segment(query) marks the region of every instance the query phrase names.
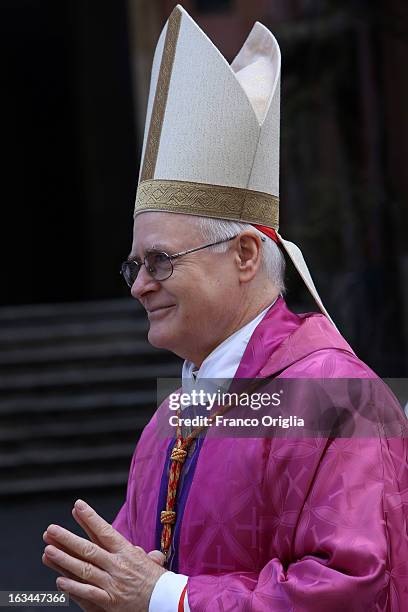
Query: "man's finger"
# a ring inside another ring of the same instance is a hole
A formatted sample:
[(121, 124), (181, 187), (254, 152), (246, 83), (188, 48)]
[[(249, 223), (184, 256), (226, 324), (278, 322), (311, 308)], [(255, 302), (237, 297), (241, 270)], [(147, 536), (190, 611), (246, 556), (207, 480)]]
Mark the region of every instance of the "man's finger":
[(109, 582), (109, 574), (103, 570), (89, 562), (78, 559), (68, 554), (53, 546), (48, 545), (45, 549), (46, 560), (49, 560), (62, 568), (64, 572), (67, 571), (73, 576), (76, 581), (79, 578), (81, 582), (82, 582), (103, 588), (108, 586)]
[[(102, 612), (105, 610), (103, 608), (95, 604), (93, 604), (79, 597), (73, 597), (71, 594), (70, 599), (76, 602), (79, 607), (83, 610), (87, 612)], [(72, 574), (58, 565), (54, 563), (43, 554), (42, 558), (43, 564), (60, 574), (62, 576), (75, 580), (81, 580)]]
[(129, 545), (128, 541), (106, 521), (99, 515), (87, 504), (81, 500), (77, 500), (75, 503), (75, 508), (81, 521), (96, 535), (101, 545), (108, 551), (114, 553), (119, 552), (124, 546)]
[(155, 550), (148, 552), (148, 556), (156, 563), (161, 566), (163, 566), (165, 562), (165, 558), (164, 554), (161, 551)]
[(69, 550), (65, 548), (62, 544), (52, 537), (48, 531), (45, 531), (43, 535), (43, 541), (47, 544), (53, 545), (59, 548), (65, 552), (69, 553)]
[[(43, 552), (42, 558), (42, 562), (48, 567), (59, 573), (64, 576), (79, 580), (81, 580), (66, 570), (65, 570), (60, 566), (52, 561)], [(55, 546), (64, 552), (68, 554), (71, 552), (49, 535), (46, 530), (43, 535), (43, 539), (46, 544)]]
[(69, 571), (64, 569), (60, 566), (52, 561), (47, 557), (45, 553), (43, 553), (42, 558), (42, 560), (43, 564), (65, 577), (78, 580), (80, 579), (69, 572)]
[[(111, 555), (105, 550), (94, 543), (73, 533), (66, 529), (57, 525), (50, 525), (44, 535), (44, 540), (56, 547), (63, 552), (82, 560), (88, 561), (106, 571), (111, 571), (113, 562)], [(48, 541), (51, 537), (53, 541)]]
[[(78, 598), (84, 602), (88, 602), (93, 605), (89, 607), (90, 611), (95, 608), (92, 606), (100, 606), (104, 608), (108, 606), (111, 602), (110, 597), (106, 591), (90, 584), (84, 584), (73, 579), (65, 578), (57, 578), (56, 583), (58, 589), (68, 594), (73, 598)], [(81, 604), (82, 609), (88, 609), (86, 605)]]
[(92, 541), (102, 548), (104, 548), (97, 536), (90, 528), (81, 518), (74, 505), (72, 511), (72, 515), (75, 520), (79, 525), (85, 532)]

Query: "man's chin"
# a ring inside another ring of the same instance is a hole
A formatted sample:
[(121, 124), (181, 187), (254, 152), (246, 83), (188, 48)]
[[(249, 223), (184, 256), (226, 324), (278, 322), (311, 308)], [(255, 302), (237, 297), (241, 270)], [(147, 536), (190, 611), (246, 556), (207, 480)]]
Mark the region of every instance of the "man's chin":
[(172, 343), (171, 342), (171, 334), (169, 334), (169, 329), (159, 329), (160, 326), (151, 323), (148, 333), (148, 342), (153, 346), (160, 349), (171, 350)]

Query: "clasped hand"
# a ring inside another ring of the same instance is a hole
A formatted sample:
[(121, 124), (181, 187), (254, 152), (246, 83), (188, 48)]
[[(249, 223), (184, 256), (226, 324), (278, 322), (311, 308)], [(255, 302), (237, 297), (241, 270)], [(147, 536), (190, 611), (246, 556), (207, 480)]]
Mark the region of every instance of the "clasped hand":
[(164, 558), (159, 551), (153, 551), (148, 554), (141, 548), (133, 545), (83, 501), (77, 500), (72, 513), (75, 519), (88, 535), (91, 541), (76, 535), (64, 528), (56, 525), (50, 525), (44, 533), (43, 538), (47, 545), (42, 558), (44, 564), (62, 574), (56, 581), (58, 589), (67, 593), (85, 612), (98, 612), (104, 610), (119, 612), (147, 612), (151, 594), (157, 581), (166, 570), (161, 566)]

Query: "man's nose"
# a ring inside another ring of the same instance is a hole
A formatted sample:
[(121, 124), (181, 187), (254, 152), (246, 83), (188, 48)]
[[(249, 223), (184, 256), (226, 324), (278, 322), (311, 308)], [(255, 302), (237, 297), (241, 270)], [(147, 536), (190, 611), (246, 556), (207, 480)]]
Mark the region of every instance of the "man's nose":
[(142, 265), (139, 271), (138, 275), (131, 288), (131, 294), (135, 299), (139, 299), (147, 293), (151, 291), (157, 291), (160, 287), (160, 282), (153, 278), (148, 272), (145, 266)]

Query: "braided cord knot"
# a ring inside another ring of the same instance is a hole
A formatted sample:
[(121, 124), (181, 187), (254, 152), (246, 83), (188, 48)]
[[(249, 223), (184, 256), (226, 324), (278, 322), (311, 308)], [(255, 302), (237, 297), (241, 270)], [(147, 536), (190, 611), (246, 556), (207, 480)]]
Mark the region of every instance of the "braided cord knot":
[(180, 448), (177, 447), (177, 446), (173, 448), (171, 455), (171, 460), (176, 461), (182, 464), (183, 464), (187, 456), (187, 451)]
[(165, 524), (171, 525), (175, 523), (176, 519), (176, 512), (168, 510), (163, 510), (160, 515), (160, 519), (161, 523), (167, 525)]

